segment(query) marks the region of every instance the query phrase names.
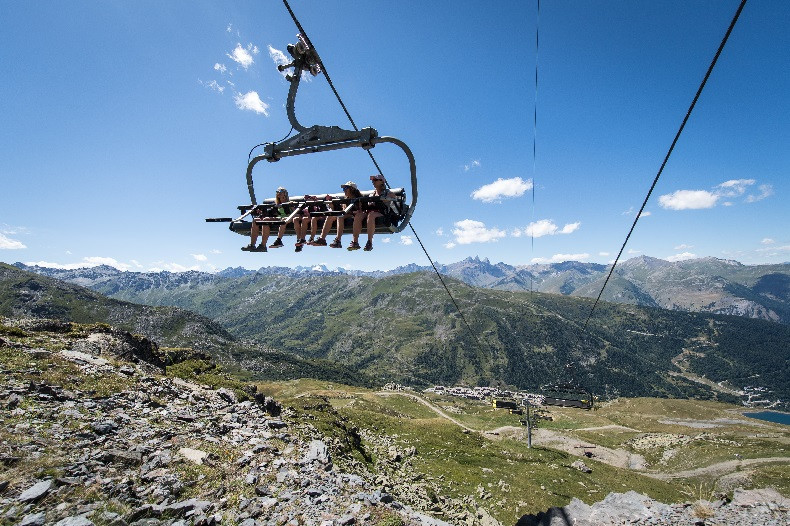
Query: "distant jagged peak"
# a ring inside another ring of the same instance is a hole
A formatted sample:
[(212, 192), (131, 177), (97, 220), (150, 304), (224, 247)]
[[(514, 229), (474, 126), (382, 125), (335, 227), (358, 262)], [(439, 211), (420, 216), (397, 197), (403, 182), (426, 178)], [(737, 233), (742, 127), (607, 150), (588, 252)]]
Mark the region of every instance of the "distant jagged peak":
[(620, 267), (643, 268), (649, 268), (653, 269), (672, 265), (672, 263), (666, 260), (645, 255), (641, 255), (627, 260), (620, 264)]

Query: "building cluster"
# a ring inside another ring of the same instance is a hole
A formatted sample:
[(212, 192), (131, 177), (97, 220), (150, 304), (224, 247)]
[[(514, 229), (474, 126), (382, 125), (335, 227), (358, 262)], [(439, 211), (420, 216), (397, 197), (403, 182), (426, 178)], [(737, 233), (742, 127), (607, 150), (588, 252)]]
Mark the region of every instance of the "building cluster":
[(424, 390), (425, 393), (432, 393), (449, 396), (454, 396), (474, 400), (503, 399), (510, 399), (518, 401), (526, 400), (532, 405), (538, 405), (542, 404), (544, 396), (539, 394), (531, 393), (520, 391), (503, 390), (495, 387), (473, 387), (455, 386), (449, 387), (438, 385)]
[(767, 398), (771, 392), (767, 387), (751, 386), (747, 386), (742, 389), (742, 395), (744, 398), (742, 401), (743, 405), (747, 407), (759, 407), (768, 409), (782, 406), (782, 400), (771, 400)]

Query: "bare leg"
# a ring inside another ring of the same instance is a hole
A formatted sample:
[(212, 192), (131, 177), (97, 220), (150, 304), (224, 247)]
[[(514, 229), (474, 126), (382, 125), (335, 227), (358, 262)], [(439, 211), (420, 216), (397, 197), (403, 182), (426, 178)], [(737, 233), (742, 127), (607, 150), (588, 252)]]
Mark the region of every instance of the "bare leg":
[(267, 242), (270, 235), (270, 226), (268, 225), (264, 225), (260, 228), (261, 234), (261, 242), (260, 246), (265, 247), (266, 247)]
[(361, 212), (357, 212), (354, 216), (353, 228), (352, 229), (353, 237), (353, 241), (356, 243), (362, 230), (362, 223), (366, 215), (366, 214)]
[(374, 211), (369, 213), (368, 212), (367, 223), (367, 229), (368, 239), (371, 243), (375, 233), (376, 223), (376, 218), (382, 216), (381, 212)]
[(324, 224), (322, 228), (321, 237), (322, 239), (326, 239), (333, 224), (336, 222), (337, 218), (336, 216), (330, 216), (326, 218)]

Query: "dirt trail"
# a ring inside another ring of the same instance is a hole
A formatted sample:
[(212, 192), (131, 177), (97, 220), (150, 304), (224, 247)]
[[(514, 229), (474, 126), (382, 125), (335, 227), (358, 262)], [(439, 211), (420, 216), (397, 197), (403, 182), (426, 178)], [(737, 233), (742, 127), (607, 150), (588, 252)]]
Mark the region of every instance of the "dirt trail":
[(452, 422), (462, 428), (471, 432), (479, 432), (479, 431), (471, 428), (458, 421), (427, 400), (415, 394), (397, 391), (380, 391), (375, 394), (382, 396), (391, 396), (396, 395), (408, 397), (418, 401), (432, 410), (442, 417)]
[(738, 468), (768, 463), (781, 462), (790, 462), (790, 457), (767, 457), (765, 458), (760, 458), (737, 460), (726, 461), (695, 469), (672, 473), (644, 473), (647, 475), (662, 480), (668, 480), (701, 476), (706, 475), (724, 475), (736, 471)]

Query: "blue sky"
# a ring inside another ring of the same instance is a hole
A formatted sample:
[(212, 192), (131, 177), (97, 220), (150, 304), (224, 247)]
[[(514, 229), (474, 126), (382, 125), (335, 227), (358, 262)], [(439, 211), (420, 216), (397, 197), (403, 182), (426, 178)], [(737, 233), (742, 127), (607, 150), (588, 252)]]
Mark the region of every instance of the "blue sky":
[[(728, 1), (545, 1), (541, 4), (536, 162), (532, 157), (536, 6), (534, 1), (339, 2), (291, 2), (357, 124), (406, 141), (417, 158), (420, 199), (412, 223), (434, 259), (447, 263), (475, 255), (516, 265), (569, 259), (606, 263), (616, 255), (739, 2)], [(288, 85), (276, 69), (274, 57), (295, 39), (296, 29), (281, 2), (0, 1), (0, 182), (0, 261), (81, 267), (105, 262), (126, 270), (215, 270), (230, 266), (317, 265), (371, 270), (427, 261), (411, 235), (380, 236), (372, 253), (309, 247), (296, 255), (290, 245), (261, 255), (240, 252), (247, 240), (205, 217), (230, 216), (249, 199), (244, 178), (248, 152), (255, 144), (281, 139), (290, 129), (284, 109)], [(714, 256), (753, 264), (790, 261), (789, 207), (790, 117), (790, 2), (765, 0), (748, 3), (626, 250), (625, 258), (641, 254), (668, 259)], [(280, 184), (294, 194), (336, 192), (350, 178), (366, 188), (375, 169), (363, 150), (346, 150), (260, 164), (254, 173), (258, 197), (270, 196)], [(322, 76), (301, 85), (296, 110), (301, 123), (351, 127)], [(408, 185), (408, 163), (394, 147), (379, 144), (373, 152), (393, 187)]]

